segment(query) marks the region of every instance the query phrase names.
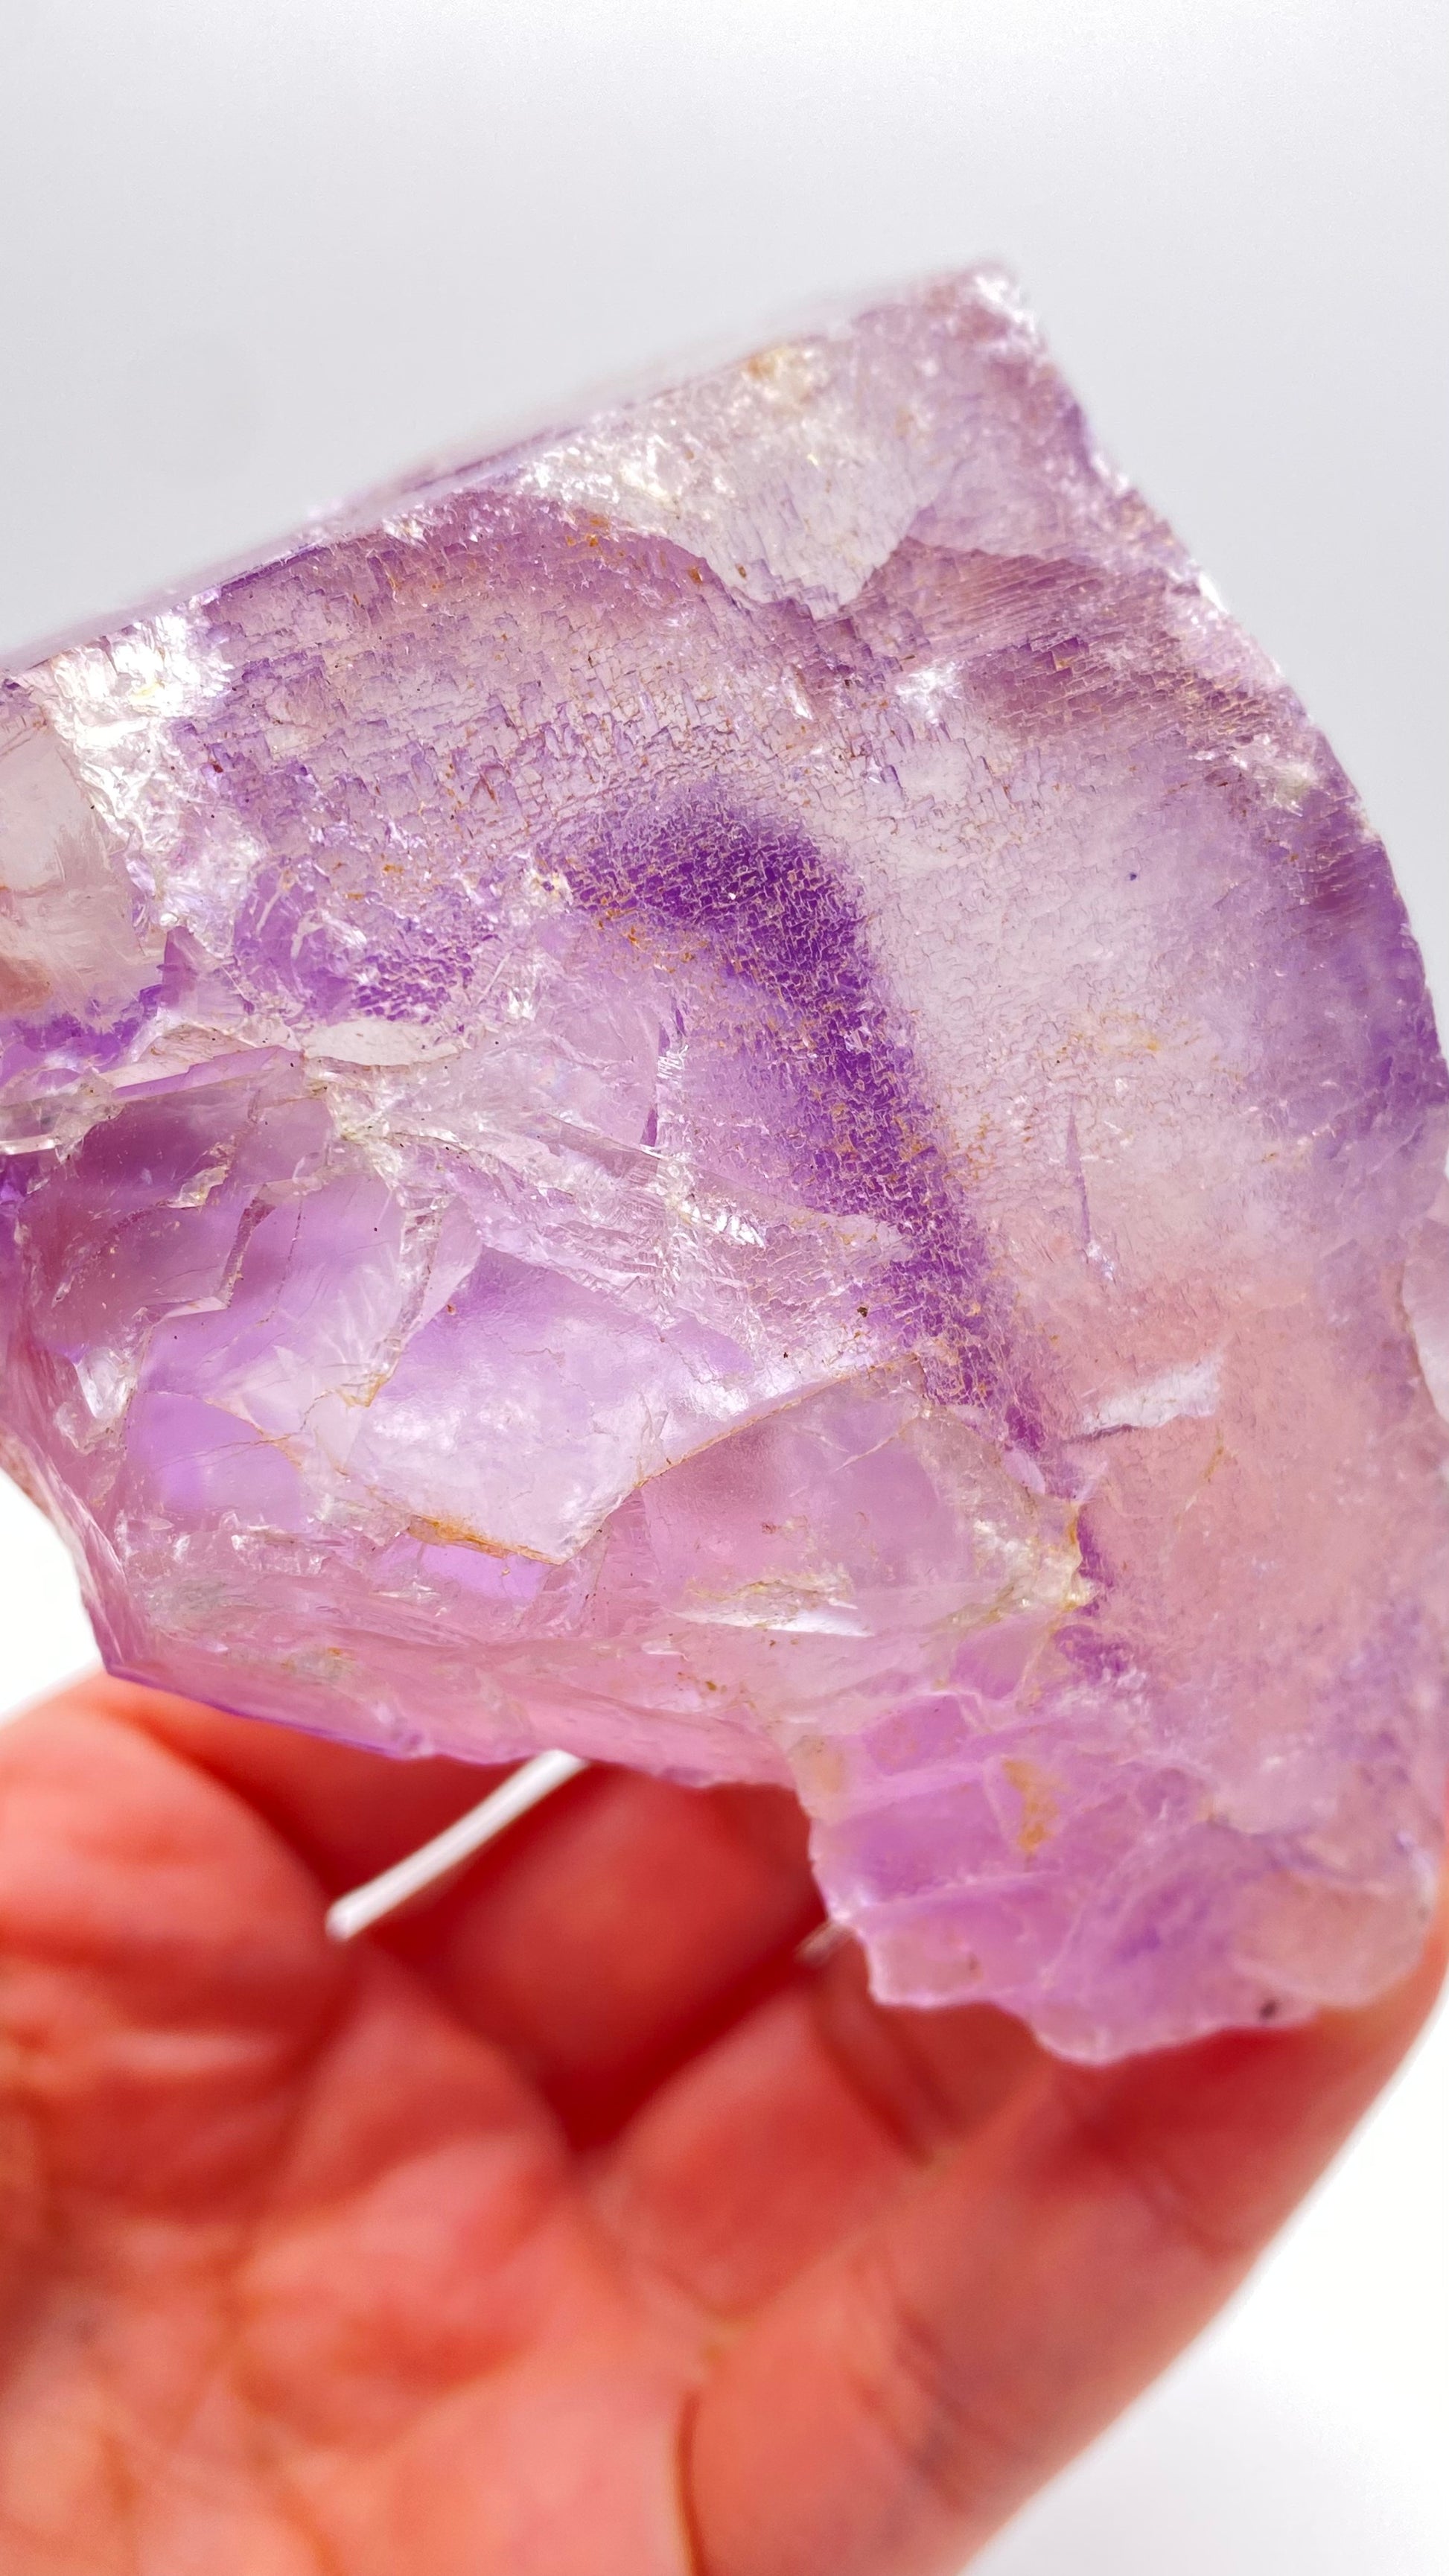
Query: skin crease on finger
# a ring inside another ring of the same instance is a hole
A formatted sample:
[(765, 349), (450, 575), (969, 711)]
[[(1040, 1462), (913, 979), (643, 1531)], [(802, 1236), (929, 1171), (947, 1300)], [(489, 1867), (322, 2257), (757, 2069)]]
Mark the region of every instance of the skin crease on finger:
[(818, 1914), (798, 1816), (775, 1791), (692, 1792), (609, 1772), (577, 1780), (428, 1906), (342, 1953), (325, 1941), (325, 1902), (474, 1803), (480, 1775), (452, 1763), (397, 1766), (97, 1679), (0, 1734), (0, 2576), (928, 2576), (951, 2572), (1204, 2324), (1373, 2098), (1433, 2001), (1444, 1927), (1407, 1985), (1369, 2008), (1087, 2071), (1050, 2060), (1001, 2013), (886, 2011), (869, 1998), (851, 1945), (797, 1958)]

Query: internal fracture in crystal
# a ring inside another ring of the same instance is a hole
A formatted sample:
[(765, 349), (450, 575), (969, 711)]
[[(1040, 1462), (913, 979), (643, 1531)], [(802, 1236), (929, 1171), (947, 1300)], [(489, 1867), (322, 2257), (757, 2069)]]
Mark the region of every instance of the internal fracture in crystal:
[(1149, 508), (1103, 461), (1008, 283), (986, 271), (938, 283), (503, 456), (441, 470), (305, 532), (259, 564), (16, 672), (0, 694), (0, 1260), (4, 1457), (71, 1538), (111, 1668), (235, 1709), (390, 1749), (509, 1760), (550, 1745), (687, 1779), (791, 1783), (811, 1814), (820, 1886), (893, 2000), (1004, 2002), (1061, 2051), (1090, 2058), (1372, 1995), (1416, 1954), (1438, 1853), (1447, 1746), (1449, 1300), (1446, 1081), (1419, 962), (1385, 858), (1327, 746)]

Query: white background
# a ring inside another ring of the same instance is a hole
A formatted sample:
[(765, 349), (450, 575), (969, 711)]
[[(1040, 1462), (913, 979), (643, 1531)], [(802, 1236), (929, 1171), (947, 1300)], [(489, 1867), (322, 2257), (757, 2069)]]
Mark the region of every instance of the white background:
[[(1449, 872), (1444, 865), (1446, 507), (1449, 16), (1429, 0), (649, 0), (0, 0), (0, 651), (77, 624), (248, 544), (434, 446), (567, 413), (579, 391), (691, 350), (745, 345), (804, 306), (990, 252), (1017, 267), (1107, 445), (1170, 515), (1324, 723), (1391, 846), (1449, 1020)], [(1449, 2565), (1449, 2025), (1444, 2023), (1222, 2328), (984, 2558), (990, 2576), (1437, 2576)], [(30, 1508), (6, 1489), (0, 1503), (0, 1706), (15, 1706), (91, 1652), (65, 1560)]]

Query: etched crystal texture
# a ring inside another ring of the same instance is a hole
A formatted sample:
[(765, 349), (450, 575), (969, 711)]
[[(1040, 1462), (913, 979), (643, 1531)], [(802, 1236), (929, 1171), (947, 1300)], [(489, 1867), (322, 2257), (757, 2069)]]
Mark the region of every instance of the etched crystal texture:
[(819, 1883), (892, 2000), (999, 1999), (1063, 2052), (1090, 2058), (1372, 1995), (1417, 1953), (1441, 1840), (1449, 1603), (1447, 1086), (1419, 961), (1386, 861), (1329, 749), (1150, 509), (1104, 462), (1006, 280), (985, 270), (923, 289), (488, 461), (439, 470), (302, 534), (264, 561), (16, 673), (0, 698), (0, 1295), (5, 1459), (71, 1538), (110, 1667), (230, 1708), (383, 1747), (509, 1761), (549, 1744), (683, 1778), (793, 1783), (812, 1818)]

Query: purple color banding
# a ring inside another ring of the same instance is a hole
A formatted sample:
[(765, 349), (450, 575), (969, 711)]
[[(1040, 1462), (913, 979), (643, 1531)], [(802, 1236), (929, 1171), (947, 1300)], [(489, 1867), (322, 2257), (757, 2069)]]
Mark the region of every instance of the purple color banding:
[(0, 1448), (71, 1537), (110, 1667), (252, 1714), (399, 1751), (516, 1759), (551, 1744), (688, 1778), (793, 1782), (811, 1815), (820, 1886), (889, 2000), (997, 1999), (1087, 2059), (1369, 1997), (1406, 1969), (1422, 1937), (1448, 1762), (1449, 1085), (1404, 907), (1341, 769), (1277, 674), (1214, 604), (1171, 534), (1105, 465), (1007, 281), (975, 271), (498, 458), (380, 496), (242, 573), (16, 675), (0, 697)]

